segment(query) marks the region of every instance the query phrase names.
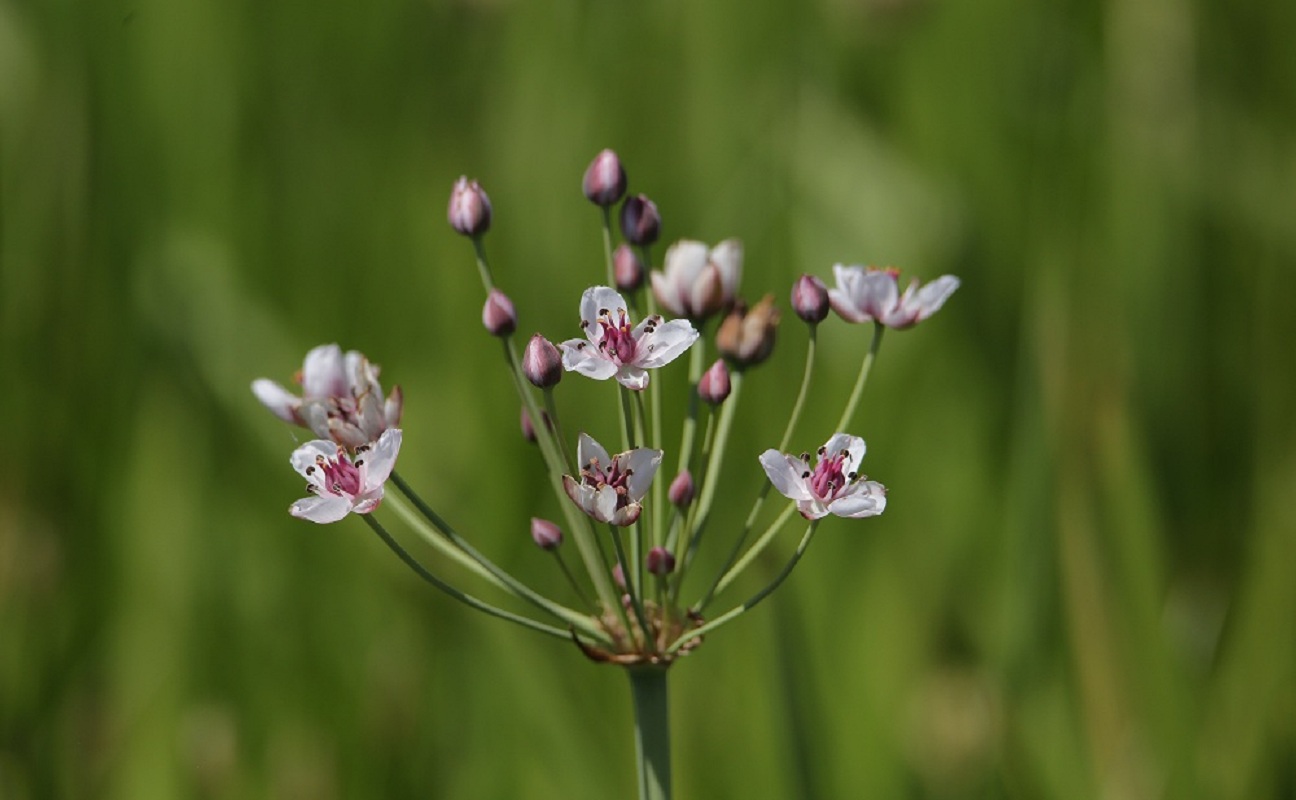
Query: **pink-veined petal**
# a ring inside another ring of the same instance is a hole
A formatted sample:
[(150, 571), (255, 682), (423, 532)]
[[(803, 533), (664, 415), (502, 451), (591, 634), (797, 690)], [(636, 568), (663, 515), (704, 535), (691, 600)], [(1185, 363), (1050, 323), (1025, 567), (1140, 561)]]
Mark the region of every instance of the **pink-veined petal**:
[(304, 397), (333, 397), (346, 395), (348, 387), (347, 374), (344, 367), (344, 358), (340, 347), (336, 344), (320, 345), (309, 351), (304, 360), (302, 372), (302, 387)]
[(298, 421), (296, 414), (302, 400), (279, 384), (269, 379), (261, 378), (252, 382), (251, 389), (258, 400), (280, 419), (293, 424)]
[(862, 518), (880, 515), (886, 507), (886, 490), (883, 485), (874, 481), (859, 481), (849, 487), (828, 505), (828, 511), (839, 516), (849, 518)]
[(326, 494), (322, 496), (312, 496), (300, 499), (290, 506), (289, 512), (292, 516), (323, 524), (339, 521), (351, 511), (351, 502), (346, 498), (338, 495)]
[(813, 495), (806, 483), (805, 474), (810, 471), (808, 465), (800, 459), (770, 448), (759, 456), (759, 460), (767, 475), (776, 489), (787, 498), (800, 502), (813, 500)]
[(364, 475), (363, 486), (366, 491), (377, 489), (381, 499), (381, 489), (393, 469), (401, 446), (403, 433), (400, 429), (388, 429), (357, 459), (365, 462), (361, 466)]
[(654, 326), (652, 332), (644, 332), (636, 342), (635, 365), (645, 368), (654, 368), (662, 366), (672, 361), (694, 344), (699, 337), (699, 332), (685, 319), (676, 319)]
[(616, 510), (608, 521), (612, 524), (621, 527), (626, 527), (633, 524), (637, 520), (640, 515), (642, 508), (641, 503), (630, 503)]
[(639, 448), (619, 456), (619, 463), (624, 470), (630, 473), (627, 483), (627, 489), (628, 495), (632, 501), (638, 501), (644, 497), (660, 465), (663, 455), (662, 451), (653, 449)]
[(617, 373), (617, 364), (603, 354), (598, 348), (586, 340), (573, 339), (558, 344), (562, 357), (562, 363), (565, 370), (575, 372), (597, 380), (606, 380)]
[(356, 496), (353, 500), (352, 511), (359, 514), (365, 514), (370, 513), (375, 510), (380, 504), (384, 496), (385, 489), (380, 485), (375, 488)]

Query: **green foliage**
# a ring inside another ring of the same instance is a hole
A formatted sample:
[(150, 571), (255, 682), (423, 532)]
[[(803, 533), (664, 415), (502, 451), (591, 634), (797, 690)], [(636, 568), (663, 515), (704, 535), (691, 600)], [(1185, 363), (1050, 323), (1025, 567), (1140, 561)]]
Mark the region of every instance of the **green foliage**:
[[(868, 472), (892, 490), (885, 516), (862, 522), (829, 519), (783, 591), (671, 670), (677, 797), (1256, 798), (1296, 794), (1296, 505), (1296, 379), (1291, 369), (1296, 283), (1296, 63), (1288, 52), (1296, 5), (1155, 0), (1105, 4), (863, 0), (853, 3), (341, 3), (0, 1), (0, 410), (11, 452), (0, 469), (0, 797), (607, 798), (631, 793), (630, 704), (624, 677), (563, 645), (478, 616), (427, 591), (355, 520), (320, 529), (285, 514), (302, 489), (286, 458), (298, 438), (257, 404), (246, 387), (258, 375), (286, 381), (309, 346), (331, 341), (367, 352), (407, 394), (402, 472), (486, 553), (553, 595), (564, 583), (527, 536), (530, 515), (557, 516), (535, 452), (517, 437), (517, 404), (494, 342), (480, 329), (481, 292), (469, 247), (443, 220), (450, 185), (462, 172), (482, 180), (495, 205), (488, 245), (499, 284), (517, 301), (521, 335), (576, 336), (577, 297), (603, 274), (597, 212), (580, 195), (581, 172), (598, 149), (612, 146), (664, 216), (663, 240), (743, 238), (747, 295), (786, 294), (802, 271), (827, 276), (832, 262), (894, 264), (925, 279), (953, 271), (964, 284), (940, 314), (914, 330), (887, 336), (854, 432), (869, 440)], [(710, 548), (717, 563), (760, 482), (754, 455), (777, 440), (800, 373), (805, 330), (788, 312), (773, 361), (751, 374)], [(831, 433), (869, 334), (830, 318), (820, 330), (822, 369), (794, 447), (812, 450)], [(616, 437), (611, 389), (568, 378), (557, 390), (569, 430)], [(761, 584), (752, 574), (714, 607), (720, 611)], [(682, 386), (683, 361), (665, 376), (668, 393)]]

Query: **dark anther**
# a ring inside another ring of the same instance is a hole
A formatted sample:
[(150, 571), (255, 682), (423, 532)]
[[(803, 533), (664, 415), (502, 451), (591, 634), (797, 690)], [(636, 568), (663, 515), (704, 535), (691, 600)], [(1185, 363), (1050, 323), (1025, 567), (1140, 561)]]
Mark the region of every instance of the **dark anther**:
[(315, 466), (311, 465), (306, 468), (305, 473), (308, 476), (312, 475), (315, 470)]
[(850, 472), (847, 476), (850, 481), (855, 481), (858, 476), (858, 472)]
[(817, 451), (818, 456), (822, 458), (826, 453), (826, 447), (821, 446)]
[(598, 311), (598, 316), (602, 317), (603, 316), (610, 316), (610, 312), (607, 308), (603, 308)]
[(807, 452), (802, 452), (800, 456), (800, 460), (804, 462), (809, 460), (809, 453)]
[(811, 476), (811, 472), (807, 470), (807, 471), (803, 472), (801, 476), (802, 479), (807, 479)]
[(357, 459), (354, 463), (354, 467), (359, 467), (364, 464), (364, 460), (362, 459)]

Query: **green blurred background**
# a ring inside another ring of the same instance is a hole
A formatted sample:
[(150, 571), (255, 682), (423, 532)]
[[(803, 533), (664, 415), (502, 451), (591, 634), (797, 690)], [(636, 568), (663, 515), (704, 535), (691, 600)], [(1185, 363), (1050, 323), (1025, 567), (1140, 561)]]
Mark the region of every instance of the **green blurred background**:
[[(574, 336), (578, 293), (602, 274), (598, 215), (578, 191), (585, 164), (603, 146), (621, 152), (633, 187), (660, 204), (665, 239), (742, 237), (747, 247), (745, 294), (786, 296), (794, 277), (842, 262), (892, 264), (924, 279), (955, 272), (964, 285), (938, 316), (887, 338), (854, 430), (870, 441), (867, 471), (892, 491), (883, 518), (828, 522), (785, 589), (671, 670), (676, 783), (679, 798), (1296, 798), (1296, 376), (1291, 368), (1296, 286), (1296, 6), (1288, 2), (833, 0), (811, 3), (229, 2), (225, 0), (0, 0), (0, 413), (11, 438), (0, 473), (0, 798), (628, 798), (633, 766), (627, 681), (566, 645), (481, 617), (425, 589), (355, 520), (317, 528), (284, 513), (302, 490), (286, 459), (298, 436), (258, 407), (247, 386), (258, 375), (287, 381), (309, 346), (332, 341), (367, 352), (407, 394), (402, 472), (491, 556), (560, 597), (563, 583), (526, 535), (530, 515), (558, 516), (533, 450), (519, 439), (513, 389), (480, 322), (481, 291), (467, 244), (445, 225), (445, 198), (461, 172), (481, 179), (496, 207), (488, 245), (500, 285), (518, 301), (522, 333)], [(777, 440), (801, 369), (806, 330), (788, 313), (773, 362), (751, 375), (706, 564), (714, 565), (759, 483), (754, 455)], [(821, 330), (822, 371), (795, 448), (814, 449), (832, 430), (868, 335), (833, 318)], [(570, 378), (558, 388), (567, 424), (615, 440), (611, 389)], [(754, 573), (717, 610), (761, 585)], [(678, 395), (683, 365), (662, 376)]]

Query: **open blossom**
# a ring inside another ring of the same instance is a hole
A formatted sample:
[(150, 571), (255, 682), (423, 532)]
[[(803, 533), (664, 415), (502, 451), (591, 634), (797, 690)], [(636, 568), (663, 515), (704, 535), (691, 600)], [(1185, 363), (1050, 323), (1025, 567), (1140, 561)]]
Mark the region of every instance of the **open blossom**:
[(289, 510), (293, 516), (319, 523), (331, 523), (341, 519), (351, 512), (365, 514), (377, 508), (384, 496), (384, 484), (392, 471), (401, 443), (402, 431), (393, 428), (383, 432), (376, 442), (356, 447), (354, 460), (335, 441), (313, 440), (302, 445), (293, 452), (289, 463), (308, 481), (307, 489), (312, 495), (294, 502)]
[(913, 279), (902, 295), (898, 288), (898, 270), (890, 268), (883, 270), (838, 264), (833, 267), (837, 287), (828, 290), (831, 307), (847, 322), (857, 323), (875, 321), (889, 328), (902, 329), (914, 325), (935, 313), (959, 286), (959, 279), (952, 275), (945, 275), (920, 288), (918, 279)]
[(641, 390), (647, 386), (649, 378), (646, 370), (667, 364), (688, 349), (698, 338), (698, 333), (686, 319), (665, 321), (658, 315), (649, 316), (636, 325), (631, 325), (622, 296), (611, 287), (599, 286), (585, 290), (580, 303), (581, 325), (588, 340), (572, 339), (560, 344), (563, 368), (600, 380), (614, 378), (628, 389)]
[(635, 523), (641, 511), (640, 501), (646, 493), (662, 459), (662, 451), (642, 448), (612, 456), (593, 438), (582, 432), (578, 445), (579, 477), (564, 476), (564, 487), (568, 495), (584, 512), (595, 520), (623, 527)]
[(808, 463), (808, 455), (796, 457), (770, 448), (760, 456), (760, 461), (774, 487), (782, 494), (795, 502), (802, 515), (808, 519), (818, 519), (830, 513), (843, 517), (856, 518), (875, 516), (882, 513), (886, 504), (886, 488), (879, 483), (863, 479), (858, 470), (866, 448), (862, 438), (837, 432), (819, 449), (817, 464), (812, 470)]
[(733, 304), (741, 276), (743, 257), (742, 243), (736, 239), (728, 239), (709, 249), (701, 242), (690, 240), (680, 240), (668, 248), (664, 258), (664, 270), (651, 273), (653, 292), (659, 304), (673, 315), (701, 321)]
[(314, 348), (306, 354), (302, 369), (294, 378), (301, 387), (302, 395), (298, 397), (276, 382), (265, 378), (255, 380), (251, 387), (257, 398), (279, 418), (309, 429), (318, 436), (351, 448), (376, 440), (382, 432), (399, 424), (404, 398), (398, 385), (386, 399), (378, 380), (379, 368), (358, 351), (343, 352), (336, 343)]

